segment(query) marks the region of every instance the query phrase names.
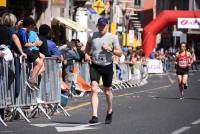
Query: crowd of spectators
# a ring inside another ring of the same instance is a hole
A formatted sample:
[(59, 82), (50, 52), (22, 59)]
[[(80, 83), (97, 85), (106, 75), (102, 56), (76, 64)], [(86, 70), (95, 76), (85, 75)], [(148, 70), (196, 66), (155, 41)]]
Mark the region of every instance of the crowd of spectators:
[[(34, 66), (31, 72), (31, 74), (26, 82), (27, 86), (34, 91), (35, 89), (39, 90), (39, 86), (40, 82), (38, 81), (42, 78), (42, 74), (45, 70), (45, 66), (44, 61), (45, 57), (53, 57), (57, 59), (62, 65), (62, 70), (63, 70), (62, 74), (66, 74), (73, 71), (73, 62), (80, 62), (84, 61), (84, 45), (77, 39), (73, 39), (60, 47), (56, 43), (54, 40), (53, 31), (49, 25), (45, 24), (40, 25), (37, 29), (36, 23), (32, 17), (26, 17), (21, 20), (17, 21), (17, 19), (15, 15), (11, 13), (6, 12), (0, 15), (0, 49), (0, 57), (5, 59), (6, 55), (8, 55), (7, 51), (5, 51), (5, 47), (10, 50), (12, 56), (14, 57), (9, 60), (14, 60), (15, 64), (15, 91), (18, 91), (19, 95), (20, 85), (20, 74), (21, 70), (20, 59), (22, 57), (29, 63), (34, 63)], [(70, 88), (65, 86), (60, 86), (63, 87)]]
[(116, 65), (117, 78), (120, 80), (122, 80), (121, 74), (122, 72), (120, 66), (120, 64), (126, 64), (130, 66), (131, 68), (132, 74), (134, 74), (134, 65), (141, 65), (142, 69), (144, 67), (146, 67), (146, 59), (144, 53), (144, 51), (140, 48), (135, 49), (135, 48), (132, 47), (132, 46), (122, 47), (123, 53), (121, 57), (116, 57), (118, 56), (112, 57), (115, 59), (113, 60)]

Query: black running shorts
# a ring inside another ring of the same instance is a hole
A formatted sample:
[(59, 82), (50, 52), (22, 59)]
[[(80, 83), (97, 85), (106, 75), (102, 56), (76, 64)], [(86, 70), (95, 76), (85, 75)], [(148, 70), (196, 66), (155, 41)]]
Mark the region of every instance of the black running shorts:
[(100, 77), (102, 77), (103, 85), (104, 87), (108, 87), (112, 86), (113, 72), (113, 64), (108, 65), (104, 66), (93, 64), (91, 64), (90, 67), (90, 75), (91, 81), (97, 81), (99, 84)]
[(177, 67), (176, 74), (179, 75), (188, 75), (189, 70), (188, 66), (187, 68), (183, 68)]

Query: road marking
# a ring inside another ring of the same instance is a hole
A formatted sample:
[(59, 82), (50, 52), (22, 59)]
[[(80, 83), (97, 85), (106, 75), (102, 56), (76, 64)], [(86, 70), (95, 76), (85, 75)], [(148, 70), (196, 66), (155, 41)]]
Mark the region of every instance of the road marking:
[(55, 126), (65, 126), (67, 124), (55, 123), (47, 123), (45, 124), (30, 124), (30, 125), (38, 127), (42, 127)]
[(171, 84), (174, 84), (175, 82), (175, 80), (172, 80), (171, 75), (170, 77), (169, 73), (167, 73), (167, 76)]
[(199, 83), (200, 79), (197, 80)]
[(96, 124), (92, 125), (94, 124), (87, 124), (81, 125), (70, 127), (55, 127), (57, 131), (58, 132), (62, 132), (77, 131), (87, 130), (96, 129), (100, 129), (100, 127), (97, 127), (95, 126), (102, 123), (100, 123)]
[(79, 131), (93, 129), (98, 129), (101, 127), (96, 127), (96, 125), (98, 125), (102, 124), (100, 121), (99, 123), (91, 124), (86, 123), (88, 124), (71, 124), (59, 123), (55, 123), (39, 124), (31, 124), (32, 126), (41, 127), (50, 127), (48, 126), (52, 127), (56, 127), (54, 128), (58, 131), (56, 132), (60, 132), (75, 131)]
[(129, 96), (135, 94), (142, 93), (146, 92), (159, 90), (164, 88), (171, 87), (171, 85), (168, 85), (160, 87), (147, 90), (137, 91), (139, 92), (127, 93), (123, 94), (115, 96), (114, 95), (115, 98), (120, 97)]
[(80, 104), (75, 106), (70, 107), (65, 110), (70, 111), (86, 106), (91, 105), (91, 102), (84, 102)]
[(6, 131), (0, 131), (0, 133), (14, 133), (14, 131), (8, 131), (10, 130)]
[(180, 134), (186, 131), (192, 127), (184, 126), (186, 127), (183, 127), (179, 129), (172, 132), (171, 134)]
[[(129, 96), (135, 94), (146, 92), (158, 90), (169, 87), (171, 87), (171, 85), (168, 85), (160, 87), (147, 90), (144, 90), (136, 92), (123, 94), (115, 96), (113, 97), (116, 98), (125, 96)], [(84, 102), (75, 106), (71, 106), (71, 107), (65, 109), (65, 110), (70, 111), (75, 110), (82, 107), (86, 106), (91, 105), (91, 102)]]
[(192, 125), (196, 125), (200, 124), (200, 119), (197, 120), (191, 123)]

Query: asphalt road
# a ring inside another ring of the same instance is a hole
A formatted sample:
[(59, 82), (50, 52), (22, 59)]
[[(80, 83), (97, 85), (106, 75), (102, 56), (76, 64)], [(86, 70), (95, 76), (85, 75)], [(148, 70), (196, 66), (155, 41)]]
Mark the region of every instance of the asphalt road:
[(150, 76), (148, 80), (148, 84), (141, 87), (136, 87), (128, 89), (119, 90), (114, 92), (114, 108), (113, 123), (109, 125), (104, 124), (106, 113), (105, 97), (101, 94), (100, 97), (99, 116), (100, 124), (91, 125), (87, 124), (90, 118), (91, 109), (90, 106), (89, 97), (79, 98), (75, 98), (70, 101), (67, 107), (67, 109), (71, 116), (70, 117), (66, 117), (61, 114), (59, 114), (53, 117), (52, 120), (49, 120), (44, 117), (38, 117), (31, 119), (31, 123), (21, 120), (11, 122), (7, 122), (8, 127), (4, 127), (1, 123), (0, 126), (0, 134), (5, 134), (9, 133), (18, 134), (54, 134), (58, 133), (73, 134), (139, 134), (200, 134), (200, 71), (194, 71), (190, 72), (189, 87), (185, 92), (185, 99), (180, 101), (178, 94), (178, 86), (176, 81), (176, 77), (174, 73), (170, 73), (162, 75), (154, 75)]

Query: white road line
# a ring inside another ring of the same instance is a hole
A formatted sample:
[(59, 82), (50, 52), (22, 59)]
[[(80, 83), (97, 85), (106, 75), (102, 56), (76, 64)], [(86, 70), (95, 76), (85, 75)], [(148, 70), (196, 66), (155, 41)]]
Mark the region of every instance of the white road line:
[(171, 87), (171, 85), (167, 85), (165, 86), (159, 87), (147, 90), (144, 90), (136, 92), (123, 94), (115, 96), (113, 97), (117, 98), (116, 97), (129, 96), (135, 94), (147, 92), (152, 91), (159, 90), (165, 88)]
[(169, 73), (167, 73), (167, 76), (171, 84), (174, 84), (175, 82), (176, 81), (172, 79)]
[(96, 127), (97, 125), (102, 124), (100, 121), (99, 123), (91, 124), (85, 124), (76, 126), (68, 127), (56, 127), (54, 128), (58, 131), (56, 132), (63, 132), (76, 131), (80, 131), (94, 129), (100, 129), (100, 127)]
[(0, 131), (0, 133), (13, 133), (15, 131), (11, 131), (7, 130), (8, 131)]
[(172, 132), (171, 134), (180, 134), (186, 131), (192, 127), (184, 126), (186, 127), (183, 127), (179, 129)]
[(197, 120), (191, 123), (192, 125), (196, 125), (200, 124), (200, 119)]

